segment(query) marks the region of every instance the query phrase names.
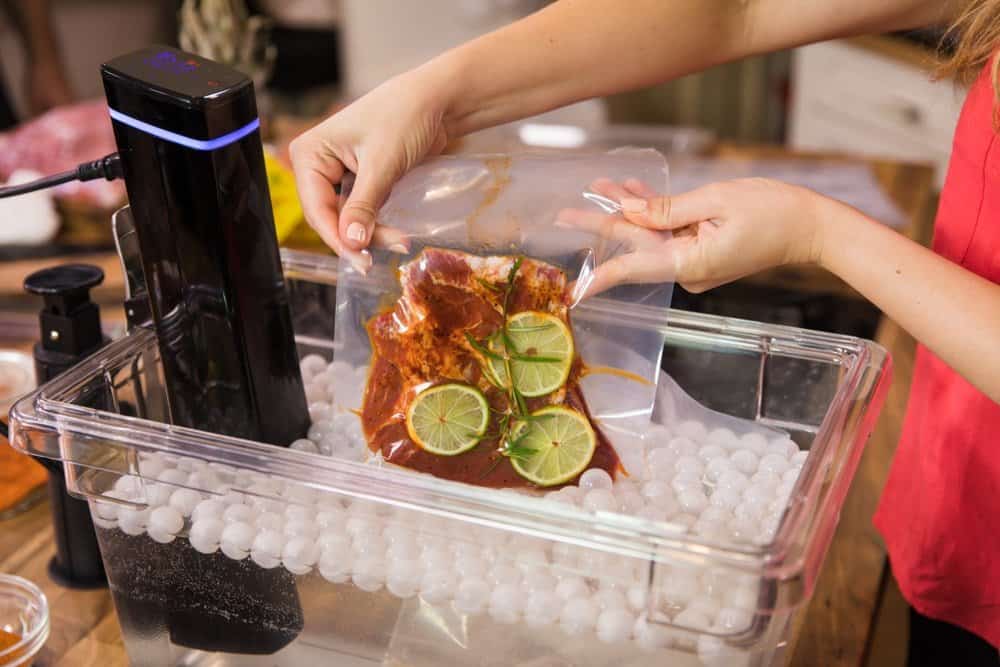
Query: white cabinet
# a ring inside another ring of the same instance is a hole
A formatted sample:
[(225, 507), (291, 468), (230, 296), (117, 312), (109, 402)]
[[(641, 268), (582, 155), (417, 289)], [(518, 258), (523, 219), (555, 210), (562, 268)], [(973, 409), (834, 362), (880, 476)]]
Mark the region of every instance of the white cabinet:
[(851, 153), (868, 156), (931, 163), (935, 166), (938, 187), (943, 183), (951, 148), (953, 132), (959, 116), (965, 91), (950, 80), (933, 81), (929, 70), (848, 42), (824, 42), (794, 51), (792, 70), (793, 94), (788, 143), (795, 149)]

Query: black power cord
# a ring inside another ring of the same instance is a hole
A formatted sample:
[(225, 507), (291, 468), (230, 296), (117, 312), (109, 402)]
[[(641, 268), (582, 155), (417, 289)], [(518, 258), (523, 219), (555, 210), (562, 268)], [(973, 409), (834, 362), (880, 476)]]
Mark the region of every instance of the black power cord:
[[(4, 198), (28, 193), (74, 181), (88, 181), (103, 178), (109, 181), (123, 177), (120, 157), (118, 153), (113, 153), (93, 161), (82, 163), (72, 170), (41, 178), (27, 183), (11, 186), (0, 187), (0, 198)], [(0, 422), (0, 436), (7, 439), (9, 435), (9, 429), (7, 424)]]
[(0, 198), (4, 198), (24, 194), (74, 181), (88, 181), (103, 178), (109, 181), (123, 177), (120, 158), (117, 152), (96, 160), (79, 164), (76, 169), (45, 177), (19, 185), (0, 187)]

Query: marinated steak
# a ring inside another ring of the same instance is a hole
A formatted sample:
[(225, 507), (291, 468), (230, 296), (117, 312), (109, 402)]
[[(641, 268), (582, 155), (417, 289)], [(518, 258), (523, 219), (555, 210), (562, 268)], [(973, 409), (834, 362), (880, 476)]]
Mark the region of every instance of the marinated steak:
[[(482, 257), (446, 249), (428, 248), (398, 270), (402, 295), (390, 309), (372, 318), (366, 325), (373, 352), (361, 413), (363, 429), (370, 448), (389, 462), (443, 478), (492, 487), (530, 487), (534, 485), (520, 476), (500, 450), (501, 442), (494, 424), (514, 409), (510, 395), (484, 369), (483, 351), (474, 343), (495, 337), (507, 318), (525, 311), (548, 313), (569, 326), (566, 276), (561, 270), (544, 262), (508, 256)], [(489, 404), (491, 424), (482, 440), (470, 450), (454, 456), (441, 456), (425, 450), (409, 436), (406, 421), (407, 409), (416, 396), (427, 388), (450, 382), (464, 383), (480, 390)], [(568, 377), (560, 388), (546, 395), (523, 399), (530, 412), (549, 405), (562, 405), (585, 415), (595, 430), (598, 444), (587, 468), (602, 468), (614, 477), (620, 466), (617, 454), (591, 418), (579, 384), (584, 363), (574, 354)]]

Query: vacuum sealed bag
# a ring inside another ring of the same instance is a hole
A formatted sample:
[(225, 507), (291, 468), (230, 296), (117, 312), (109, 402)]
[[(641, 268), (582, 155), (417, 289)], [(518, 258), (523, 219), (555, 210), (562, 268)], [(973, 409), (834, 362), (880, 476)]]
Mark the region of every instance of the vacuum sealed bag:
[[(666, 160), (653, 150), (622, 150), (586, 156), (505, 155), (438, 158), (413, 170), (398, 183), (379, 215), (379, 223), (404, 233), (408, 253), (375, 252), (374, 267), (367, 277), (342, 263), (338, 283), (335, 360), (368, 369), (359, 412), (368, 447), (387, 461), (446, 478), (497, 487), (548, 487), (573, 482), (585, 469), (598, 467), (613, 475), (621, 464), (604, 430), (648, 421), (653, 408), (664, 333), (626, 325), (630, 307), (668, 308), (673, 284), (622, 285), (584, 299), (598, 266), (633, 249), (610, 234), (618, 203), (595, 192), (593, 184), (603, 178), (619, 183), (634, 178), (661, 193), (669, 189)], [(561, 211), (588, 211), (607, 223), (585, 229), (558, 226)], [(616, 396), (595, 411), (587, 402), (591, 391)], [(594, 302), (587, 317), (574, 316), (581, 305)]]
[[(619, 202), (605, 196), (608, 182), (640, 181), (653, 192), (668, 191), (668, 170), (664, 158), (655, 151), (627, 149), (602, 154), (563, 156), (543, 155), (446, 157), (432, 160), (403, 177), (380, 212), (378, 222), (403, 234), (406, 253), (375, 250), (373, 269), (365, 276), (344, 262), (339, 267), (334, 357), (343, 383), (338, 392), (360, 421), (360, 436), (372, 458), (451, 480), (499, 488), (544, 489), (579, 483), (582, 473), (594, 469), (639, 480), (645, 475), (645, 450), (666, 445), (681, 423), (695, 437), (684, 453), (693, 455), (717, 429), (735, 439), (760, 427), (705, 410), (660, 371), (664, 329), (641, 325), (644, 313), (659, 313), (669, 307), (673, 284), (621, 284), (596, 293), (592, 288), (598, 267), (634, 251), (621, 228)], [(568, 210), (591, 219), (587, 225), (560, 225)], [(765, 429), (762, 441), (778, 435)]]

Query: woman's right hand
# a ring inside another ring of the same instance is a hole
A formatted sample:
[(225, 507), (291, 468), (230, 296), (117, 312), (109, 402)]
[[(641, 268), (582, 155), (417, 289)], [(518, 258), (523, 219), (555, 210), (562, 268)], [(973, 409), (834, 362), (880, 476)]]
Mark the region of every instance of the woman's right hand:
[[(371, 257), (366, 248), (372, 243), (402, 252), (406, 249), (404, 238), (394, 230), (376, 226), (376, 215), (397, 180), (407, 171), (428, 156), (440, 153), (448, 142), (444, 126), (444, 96), (432, 73), (422, 68), (406, 73), (388, 81), (292, 141), (288, 148), (306, 221), (331, 248), (363, 273), (371, 267)], [(355, 181), (345, 200), (336, 194), (334, 186), (342, 183), (347, 172), (355, 174)]]

